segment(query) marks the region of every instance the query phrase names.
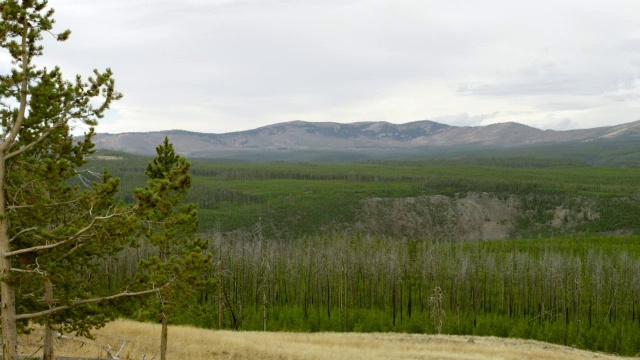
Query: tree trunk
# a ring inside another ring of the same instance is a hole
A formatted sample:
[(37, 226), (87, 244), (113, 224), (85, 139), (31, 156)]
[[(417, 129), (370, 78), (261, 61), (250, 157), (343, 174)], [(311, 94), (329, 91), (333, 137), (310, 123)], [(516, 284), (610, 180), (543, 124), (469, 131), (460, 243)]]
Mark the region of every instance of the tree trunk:
[[(348, 320), (349, 316), (348, 307), (348, 268), (345, 268), (345, 276), (344, 285), (345, 283), (344, 292), (344, 297), (345, 317), (345, 331), (348, 331)], [(348, 260), (348, 254), (347, 256), (347, 262)]]
[(168, 321), (167, 317), (163, 314), (161, 314), (161, 337), (160, 356), (160, 360), (166, 360), (167, 347), (168, 337)]
[[(53, 332), (49, 319), (47, 320), (45, 324), (44, 331), (44, 339), (43, 356), (43, 360), (54, 360)], [(53, 285), (49, 277), (45, 277), (44, 281), (45, 297), (45, 301), (51, 306), (54, 300), (53, 295)]]
[(392, 303), (393, 323), (394, 328), (396, 324), (396, 291), (395, 280), (392, 280), (392, 290), (391, 299)]
[(18, 356), (17, 349), (17, 334), (16, 319), (15, 296), (14, 290), (10, 280), (11, 259), (4, 254), (10, 251), (9, 227), (6, 209), (6, 202), (4, 185), (6, 165), (3, 150), (0, 154), (0, 298), (2, 321), (2, 330), (4, 338), (3, 351), (5, 360), (17, 360)]
[(263, 289), (263, 331), (267, 331), (267, 302), (266, 295)]
[(219, 258), (217, 271), (218, 277), (218, 329), (222, 329), (223, 317), (223, 300), (222, 296), (223, 290), (222, 291), (223, 283), (222, 274), (222, 270), (221, 243), (219, 246)]
[(16, 317), (14, 291), (12, 286), (3, 280), (9, 276), (4, 275), (6, 269), (10, 268), (10, 265), (5, 265), (9, 260), (3, 257), (0, 261), (0, 270), (3, 279), (0, 285), (1, 306), (2, 320), (2, 331), (4, 339), (3, 348), (4, 359), (11, 360), (18, 360), (17, 345), (17, 338)]

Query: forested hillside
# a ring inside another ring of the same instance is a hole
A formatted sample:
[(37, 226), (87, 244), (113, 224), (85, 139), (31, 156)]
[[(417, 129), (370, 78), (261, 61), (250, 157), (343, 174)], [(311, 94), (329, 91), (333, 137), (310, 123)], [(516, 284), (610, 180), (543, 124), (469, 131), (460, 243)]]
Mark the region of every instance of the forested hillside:
[[(454, 240), (487, 238), (516, 238), (578, 233), (603, 234), (632, 234), (640, 231), (640, 219), (636, 216), (640, 211), (640, 173), (637, 169), (577, 166), (553, 163), (545, 165), (540, 159), (511, 158), (501, 161), (493, 159), (491, 165), (461, 165), (455, 160), (440, 160), (437, 164), (401, 163), (390, 162), (385, 164), (360, 163), (242, 164), (194, 161), (192, 171), (194, 182), (188, 200), (199, 205), (200, 231), (206, 233), (239, 231), (252, 232), (259, 228), (265, 237), (292, 238), (302, 235), (316, 235), (326, 232), (344, 231)], [(129, 202), (133, 187), (144, 185), (143, 168), (149, 159), (121, 153), (104, 153), (93, 158), (88, 167), (98, 174), (104, 168), (122, 179), (120, 197)]]
[[(469, 143), (452, 146), (437, 146), (417, 145), (397, 147), (387, 144), (375, 144), (363, 147), (351, 146), (347, 143), (334, 144), (331, 139), (314, 139), (323, 145), (317, 148), (289, 146), (222, 146), (216, 141), (208, 138), (217, 135), (191, 133), (180, 131), (165, 132), (98, 136), (98, 148), (141, 154), (150, 154), (154, 146), (166, 135), (173, 140), (180, 140), (176, 150), (192, 159), (216, 159), (223, 162), (239, 162), (268, 163), (280, 161), (289, 162), (360, 162), (364, 161), (385, 162), (406, 162), (420, 164), (515, 166), (539, 167), (565, 165), (570, 166), (607, 166), (640, 167), (640, 151), (637, 134), (625, 133), (616, 136), (577, 141), (539, 142), (524, 138), (518, 138), (515, 146), (500, 146), (495, 134), (485, 144)], [(577, 131), (596, 136), (603, 129), (589, 129)], [(209, 147), (215, 145), (215, 149), (197, 151), (193, 148), (199, 146)], [(290, 140), (277, 130), (274, 136), (280, 137), (284, 143)], [(122, 142), (113, 143), (105, 142), (109, 137)], [(499, 135), (509, 137), (510, 133), (506, 131)], [(640, 123), (626, 124), (638, 127)]]

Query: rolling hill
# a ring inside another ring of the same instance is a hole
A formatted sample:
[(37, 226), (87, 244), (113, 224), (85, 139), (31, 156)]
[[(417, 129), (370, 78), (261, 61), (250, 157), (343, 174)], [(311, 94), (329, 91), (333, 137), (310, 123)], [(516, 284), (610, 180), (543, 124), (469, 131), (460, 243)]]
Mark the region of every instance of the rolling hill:
[(100, 134), (95, 137), (97, 149), (114, 150), (143, 155), (152, 155), (156, 146), (168, 135), (178, 152), (192, 158), (219, 158), (264, 161), (275, 160), (298, 161), (341, 161), (374, 159), (425, 155), (463, 149), (507, 149), (568, 144), (607, 143), (640, 139), (640, 121), (614, 126), (564, 131), (542, 130), (513, 122), (473, 127), (466, 126), (462, 127), (447, 125), (431, 121), (420, 121), (401, 124), (393, 124), (386, 122), (362, 122), (346, 124), (327, 122), (311, 122), (295, 121), (275, 124), (251, 130), (221, 134), (198, 133), (179, 130), (113, 134)]

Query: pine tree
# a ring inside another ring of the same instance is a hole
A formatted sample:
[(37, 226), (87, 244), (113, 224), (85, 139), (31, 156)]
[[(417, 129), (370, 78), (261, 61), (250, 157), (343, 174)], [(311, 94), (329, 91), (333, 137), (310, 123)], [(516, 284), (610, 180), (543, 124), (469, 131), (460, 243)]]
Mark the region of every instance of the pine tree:
[(145, 173), (148, 179), (146, 188), (137, 188), (134, 195), (143, 210), (141, 217), (150, 244), (158, 248), (158, 255), (142, 262), (141, 266), (148, 272), (150, 283), (170, 284), (159, 291), (156, 304), (158, 318), (161, 323), (161, 360), (166, 360), (168, 330), (168, 325), (171, 315), (179, 309), (183, 312), (195, 295), (198, 285), (204, 285), (206, 281), (200, 277), (207, 271), (210, 255), (205, 253), (206, 243), (194, 237), (198, 224), (197, 209), (195, 204), (184, 202), (191, 185), (190, 164), (185, 158), (176, 154), (173, 146), (166, 136), (164, 142), (156, 148), (157, 155), (148, 165)]
[[(52, 358), (51, 335), (52, 328), (86, 334), (90, 327), (104, 323), (109, 316), (94, 304), (108, 300), (157, 292), (153, 289), (131, 292), (125, 288), (106, 293), (96, 280), (99, 261), (119, 250), (131, 240), (130, 236), (137, 223), (136, 214), (137, 208), (114, 202), (113, 195), (117, 192), (119, 181), (105, 173), (99, 181), (84, 187), (70, 185), (70, 180), (83, 178), (79, 168), (93, 151), (93, 128), (112, 103), (122, 96), (115, 89), (115, 82), (109, 69), (103, 72), (94, 70), (94, 76), (84, 80), (79, 75), (72, 81), (65, 80), (59, 68), (37, 68), (33, 60), (43, 54), (42, 36), (52, 32), (54, 10), (47, 8), (47, 0), (0, 0), (0, 47), (9, 53), (15, 66), (8, 74), (0, 74), (0, 115), (2, 130), (0, 148), (0, 297), (5, 359), (17, 359), (17, 332), (28, 321), (37, 321), (45, 324), (49, 338), (45, 358)], [(77, 124), (89, 127), (82, 141), (74, 141), (72, 131)], [(70, 34), (68, 30), (53, 36), (59, 41), (66, 41)]]

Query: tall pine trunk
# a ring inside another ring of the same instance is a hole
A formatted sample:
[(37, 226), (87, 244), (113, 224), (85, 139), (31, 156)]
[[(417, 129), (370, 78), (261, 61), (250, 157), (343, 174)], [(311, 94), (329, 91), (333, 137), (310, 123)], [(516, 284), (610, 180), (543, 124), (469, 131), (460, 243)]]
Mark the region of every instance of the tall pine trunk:
[(163, 314), (161, 314), (161, 343), (160, 356), (160, 360), (166, 360), (167, 347), (168, 339), (168, 321), (167, 317)]
[[(43, 360), (54, 360), (53, 332), (49, 319), (45, 322), (44, 333)], [(49, 277), (45, 277), (44, 282), (45, 296), (45, 300), (49, 305), (53, 304), (54, 299), (53, 294), (53, 285)]]
[(0, 306), (2, 317), (2, 333), (4, 338), (3, 349), (4, 360), (17, 360), (18, 356), (17, 349), (17, 332), (16, 319), (15, 296), (14, 289), (10, 281), (11, 259), (4, 254), (10, 251), (9, 225), (7, 217), (6, 205), (5, 182), (6, 163), (4, 151), (0, 151)]

